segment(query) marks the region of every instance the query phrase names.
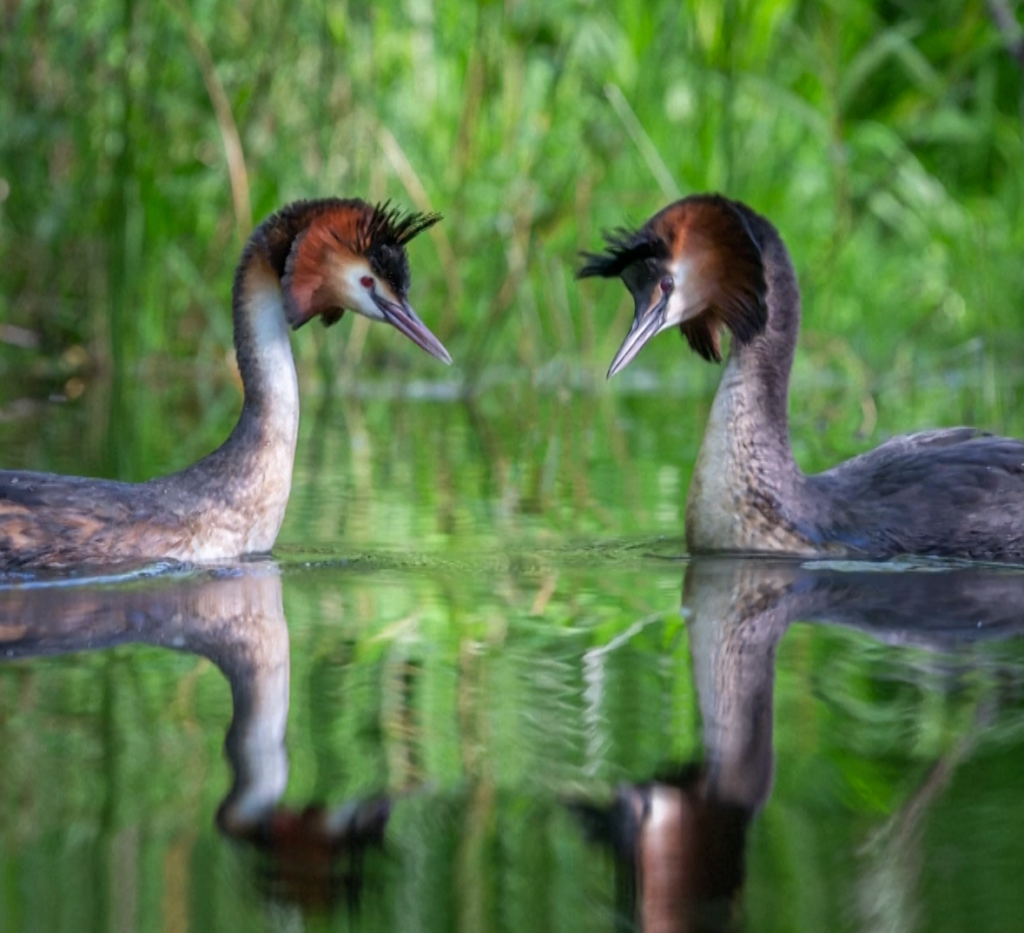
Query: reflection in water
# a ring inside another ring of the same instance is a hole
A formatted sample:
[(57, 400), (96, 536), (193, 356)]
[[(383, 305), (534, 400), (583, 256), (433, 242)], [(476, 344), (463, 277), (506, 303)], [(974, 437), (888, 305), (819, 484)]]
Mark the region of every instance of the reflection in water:
[(161, 578), (137, 589), (94, 583), (0, 588), (0, 656), (12, 660), (142, 643), (206, 657), (222, 671), (231, 686), (233, 713), (224, 746), (235, 777), (217, 812), (217, 825), (227, 835), (246, 842), (266, 857), (260, 868), (260, 878), (271, 895), (315, 908), (329, 907), (340, 895), (351, 904), (359, 900), (362, 850), (380, 842), (391, 811), (386, 797), (350, 803), (331, 809), (312, 805), (299, 813), (277, 805), (287, 785), (288, 763), (285, 741), (289, 704), (290, 657), (288, 628), (283, 609), (281, 579), (277, 567), (270, 562), (246, 564), (213, 573)]
[[(318, 910), (359, 903), (361, 891), (377, 888), (377, 866), (363, 858), (388, 835), (389, 857), (381, 873), (397, 917), (412, 886), (423, 909), (406, 926), (449, 930), (457, 918), (486, 919), (491, 890), (528, 891), (549, 881), (554, 857), (542, 838), (566, 816), (560, 801), (580, 794), (572, 729), (590, 713), (578, 681), (560, 675), (599, 650), (607, 662), (613, 646), (625, 648), (642, 626), (620, 631), (611, 642), (584, 629), (562, 636), (543, 669), (544, 653), (496, 638), (492, 648), (463, 649), (472, 637), (459, 629), (452, 648), (462, 667), (434, 668), (435, 682), (451, 694), (451, 706), (408, 705), (396, 730), (417, 751), (431, 747), (415, 733), (422, 726), (437, 730), (438, 708), (462, 717), (447, 748), (460, 763), (443, 782), (421, 769), (408, 782), (373, 778), (364, 797), (338, 807), (287, 808), (280, 803), (289, 774), (285, 738), (290, 698), (290, 645), (278, 568), (272, 563), (251, 563), (219, 571), (125, 582), (0, 588), (0, 656), (15, 660), (140, 642), (210, 658), (229, 681), (234, 709), (225, 744), (234, 779), (215, 817), (220, 830), (256, 857), (258, 886), (273, 900)], [(883, 572), (864, 567), (703, 558), (687, 565), (683, 596), (692, 676), (701, 722), (704, 754), (663, 768), (634, 767), (638, 781), (621, 787), (611, 807), (572, 806), (617, 853), (620, 924), (652, 931), (731, 929), (737, 925), (754, 816), (765, 806), (774, 780), (773, 708), (777, 649), (795, 619), (858, 627), (879, 641), (949, 650), (966, 641), (1004, 637), (1024, 632), (1024, 575), (998, 570)], [(922, 850), (920, 825), (963, 758), (963, 747), (928, 758), (929, 767), (890, 820), (856, 857), (875, 859), (858, 877), (864, 926), (892, 925), (893, 909), (873, 918), (869, 904), (898, 886), (915, 891)], [(485, 714), (490, 709), (520, 712), (546, 734), (538, 749), (569, 763), (551, 771), (555, 778), (505, 777), (494, 763), (503, 749), (513, 758), (531, 751), (529, 734), (495, 728)], [(324, 665), (322, 680), (309, 679), (311, 693), (323, 701), (325, 732), (362, 703), (350, 655), (343, 651)], [(401, 644), (387, 680), (411, 695), (427, 698), (427, 687), (405, 644), (377, 631), (372, 644)], [(566, 860), (565, 885), (547, 892), (554, 906), (578, 895), (605, 865), (601, 853), (591, 849), (592, 862)], [(649, 718), (634, 690), (663, 659), (666, 644), (653, 638), (650, 656), (637, 648), (635, 679), (617, 683), (619, 697)], [(377, 754), (387, 741), (376, 729), (381, 717), (338, 734), (338, 754), (355, 759), (358, 741)], [(390, 818), (397, 799), (373, 793), (380, 788), (411, 785), (400, 820)], [(337, 576), (324, 578), (324, 605), (339, 606)], [(528, 677), (501, 676), (507, 661), (531, 670)], [(546, 693), (536, 686), (556, 668), (560, 673)], [(624, 567), (629, 584), (650, 565)], [(328, 792), (339, 771), (324, 770)], [(531, 631), (548, 638), (547, 620)], [(783, 759), (778, 773), (790, 772), (794, 763)], [(360, 914), (372, 927), (372, 910)], [(394, 707), (393, 695), (377, 703)]]
[[(948, 650), (966, 642), (1024, 633), (1024, 576), (1010, 571), (975, 569), (894, 573), (850, 565), (842, 568), (777, 560), (695, 559), (687, 568), (683, 593), (695, 683), (703, 723), (704, 761), (675, 768), (651, 782), (621, 787), (611, 809), (581, 808), (590, 827), (614, 847), (625, 873), (620, 885), (626, 899), (625, 909), (647, 933), (733, 929), (738, 922), (738, 896), (744, 880), (745, 842), (750, 821), (767, 800), (773, 780), (773, 692), (777, 646), (793, 620), (841, 624), (866, 630), (882, 641)], [(926, 810), (925, 805), (950, 778), (958, 756), (956, 751), (934, 768), (899, 818), (894, 836), (905, 845)]]

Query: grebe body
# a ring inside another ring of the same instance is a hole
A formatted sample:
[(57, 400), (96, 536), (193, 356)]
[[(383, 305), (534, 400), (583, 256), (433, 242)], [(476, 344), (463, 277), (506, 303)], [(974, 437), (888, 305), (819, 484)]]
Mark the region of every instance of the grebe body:
[(407, 300), (410, 275), (404, 244), (441, 218), (436, 215), (404, 214), (386, 205), (372, 206), (360, 200), (327, 199), (292, 203), (264, 221), (248, 239), (235, 274), (232, 303), (236, 356), (244, 389), (244, 402), (237, 426), (219, 449), (181, 472), (137, 484), (33, 472), (0, 471), (0, 569), (68, 566), (166, 559), (188, 562), (210, 562), (270, 551), (281, 527), (290, 491), (299, 420), (299, 392), (288, 332), (319, 316), (327, 326), (336, 322), (346, 309), (391, 324), (432, 355), (448, 363), (448, 352), (416, 315)]
[(686, 509), (686, 543), (693, 552), (749, 552), (887, 559), (901, 554), (1003, 561), (1024, 561), (1024, 442), (965, 428), (928, 431), (893, 438), (877, 448), (818, 475), (805, 475), (793, 460), (788, 427), (788, 387), (800, 322), (800, 292), (788, 252), (774, 225), (745, 205), (716, 195), (696, 195), (669, 205), (637, 230), (621, 229), (606, 235), (607, 250), (588, 255), (578, 277), (621, 277), (637, 303), (633, 324), (609, 368), (609, 377), (624, 368), (656, 333), (678, 326), (693, 351), (710, 361), (721, 362), (721, 330), (731, 332), (731, 347), (693, 472)]

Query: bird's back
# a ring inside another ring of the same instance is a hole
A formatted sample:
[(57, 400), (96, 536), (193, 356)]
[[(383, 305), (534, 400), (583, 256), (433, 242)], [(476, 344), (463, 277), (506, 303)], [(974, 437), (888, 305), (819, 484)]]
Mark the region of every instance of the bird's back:
[(184, 539), (186, 532), (153, 483), (137, 484), (33, 472), (0, 471), (0, 570), (27, 567), (58, 567), (73, 564), (102, 564), (149, 557)]
[(816, 523), (824, 539), (876, 558), (909, 554), (989, 560), (1024, 560), (1024, 441), (993, 436), (969, 427), (901, 435), (862, 455), (808, 479), (820, 505)]

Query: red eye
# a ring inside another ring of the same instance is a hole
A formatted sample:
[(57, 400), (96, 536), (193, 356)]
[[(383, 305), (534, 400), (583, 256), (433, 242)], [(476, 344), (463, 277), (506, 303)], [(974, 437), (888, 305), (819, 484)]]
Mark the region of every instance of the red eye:
[(374, 284), (374, 279), (369, 276), (363, 276), (360, 280), (360, 284), (364, 287), (368, 289), (372, 288)]
[(660, 287), (663, 293), (667, 295), (674, 289), (674, 280), (669, 276), (664, 276), (660, 282)]

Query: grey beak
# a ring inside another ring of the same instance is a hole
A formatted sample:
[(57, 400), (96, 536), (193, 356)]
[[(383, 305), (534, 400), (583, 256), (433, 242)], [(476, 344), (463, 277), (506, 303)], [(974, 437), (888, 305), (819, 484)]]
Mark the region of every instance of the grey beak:
[(610, 365), (606, 378), (610, 378), (623, 369), (633, 360), (645, 344), (662, 329), (669, 296), (666, 294), (654, 305), (642, 310), (638, 305), (631, 328)]
[(373, 299), (384, 316), (385, 320), (425, 351), (448, 365), (452, 363), (450, 355), (444, 346), (419, 318), (406, 299), (402, 299), (401, 303), (393, 302), (375, 292)]

